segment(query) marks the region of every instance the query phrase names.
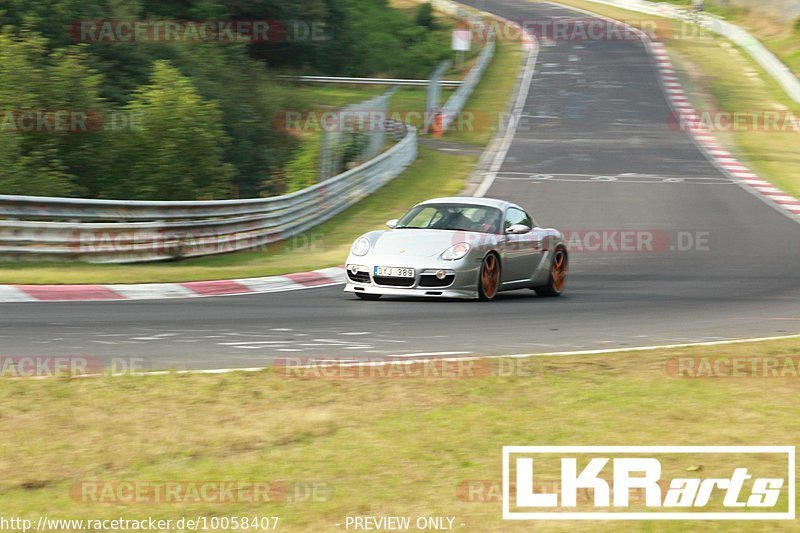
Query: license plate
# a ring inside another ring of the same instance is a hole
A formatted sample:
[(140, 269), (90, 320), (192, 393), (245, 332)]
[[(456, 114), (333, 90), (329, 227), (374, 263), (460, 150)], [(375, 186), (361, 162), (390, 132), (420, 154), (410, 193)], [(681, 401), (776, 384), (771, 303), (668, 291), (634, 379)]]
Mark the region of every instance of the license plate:
[(390, 277), (411, 278), (415, 277), (415, 270), (411, 268), (391, 267), (383, 267), (376, 266), (374, 269), (374, 276), (385, 277)]

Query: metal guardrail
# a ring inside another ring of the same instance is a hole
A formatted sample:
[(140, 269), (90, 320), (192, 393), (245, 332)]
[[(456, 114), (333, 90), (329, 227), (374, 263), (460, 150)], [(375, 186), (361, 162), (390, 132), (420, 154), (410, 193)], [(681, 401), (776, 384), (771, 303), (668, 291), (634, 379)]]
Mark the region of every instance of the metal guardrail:
[(426, 99), (426, 117), (433, 117), (437, 111), (438, 113), (441, 94), (441, 90), (443, 83), (443, 77), (452, 64), (450, 60), (446, 60), (441, 62), (430, 76), (428, 84)]
[(0, 257), (7, 259), (64, 259), (103, 263), (128, 263), (210, 255), (256, 248), (297, 235), (323, 222), (372, 193), (400, 174), (417, 156), (417, 133), (414, 127), (399, 125), (401, 139), (393, 147), (364, 164), (300, 191), (280, 196), (258, 199), (175, 202), (98, 200), (0, 195)]
[[(343, 171), (344, 154), (348, 144), (360, 140), (357, 145), (356, 154), (350, 154), (354, 161), (364, 161), (372, 159), (382, 152), (386, 141), (386, 125), (389, 114), (389, 102), (399, 88), (395, 86), (382, 94), (364, 101), (349, 105), (334, 112), (341, 127), (323, 128), (320, 144), (317, 179), (322, 180), (332, 177)], [(379, 116), (375, 125), (368, 117)]]
[[(283, 76), (276, 76), (281, 79), (304, 82), (315, 83), (347, 84), (368, 85), (388, 85), (411, 86), (428, 86), (430, 80), (420, 79), (371, 78), (343, 77), (307, 76)], [(462, 81), (456, 80), (442, 80), (439, 85), (449, 88), (458, 88), (462, 83)]]
[(669, 4), (652, 2), (645, 0), (590, 0), (591, 2), (609, 5), (630, 10), (684, 21), (697, 24), (706, 29), (728, 39), (742, 48), (763, 68), (775, 79), (789, 96), (796, 102), (800, 103), (800, 81), (797, 76), (756, 38), (745, 30), (718, 17), (707, 13), (695, 13), (683, 8)]

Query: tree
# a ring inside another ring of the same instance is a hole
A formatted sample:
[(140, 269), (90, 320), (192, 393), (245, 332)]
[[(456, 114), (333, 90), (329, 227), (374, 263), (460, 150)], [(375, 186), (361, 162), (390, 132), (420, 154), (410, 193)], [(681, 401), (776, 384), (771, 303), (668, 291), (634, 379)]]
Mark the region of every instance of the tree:
[(281, 99), (267, 73), (265, 65), (249, 58), (242, 47), (234, 46), (204, 45), (206, 46), (177, 47), (173, 62), (182, 73), (190, 78), (200, 94), (206, 99), (217, 102), (221, 111), (224, 130), (230, 141), (223, 147), (225, 160), (235, 167), (234, 183), (239, 197), (259, 197), (273, 191), (264, 190), (264, 184), (269, 182), (274, 172), (284, 163), (286, 155), (286, 144), (275, 130), (274, 121), (281, 104)]
[(434, 15), (432, 3), (422, 3), (417, 8), (415, 20), (416, 25), (424, 27), (432, 30), (436, 30), (437, 26)]
[(116, 159), (109, 165), (114, 168), (115, 185), (106, 192), (106, 196), (156, 200), (180, 200), (225, 198), (229, 196), (233, 167), (224, 161), (223, 148), (229, 141), (222, 128), (222, 116), (217, 104), (202, 99), (189, 79), (166, 61), (155, 61), (150, 84), (141, 88), (126, 107), (126, 111), (137, 118), (139, 127), (129, 132), (115, 132), (112, 152)]
[[(223, 0), (12, 0), (1, 3), (0, 13), (0, 110), (19, 112), (58, 110), (86, 111), (105, 118), (100, 124), (107, 126), (116, 118), (137, 120), (139, 129), (64, 132), (0, 134), (0, 163), (4, 164), (0, 193), (38, 194), (93, 197), (183, 199), (263, 196), (282, 192), (284, 184), (279, 179), (289, 161), (304, 160), (309, 169), (310, 151), (295, 153), (302, 140), (276, 130), (274, 123), (280, 109), (293, 109), (302, 98), (274, 85), (269, 73), (275, 69), (335, 75), (386, 75), (390, 77), (426, 77), (449, 53), (448, 32), (431, 30), (436, 25), (429, 4), (413, 11), (392, 8), (388, 0), (250, 0), (242, 3)], [(268, 41), (246, 44), (152, 43), (127, 44), (95, 42), (85, 31), (98, 21), (166, 20), (267, 20), (273, 23)]]
[(89, 193), (100, 145), (99, 141), (92, 133), (71, 126), (69, 117), (64, 131), (52, 130), (55, 113), (72, 116), (78, 113), (91, 113), (103, 115), (105, 106), (97, 94), (101, 79), (86, 66), (86, 57), (80, 48), (47, 52), (46, 41), (38, 34), (27, 32), (16, 35), (6, 31), (0, 34), (0, 108), (2, 110), (0, 138), (0, 162), (3, 166), (3, 172), (0, 176), (0, 193), (68, 196)]
[(287, 190), (286, 192), (294, 192), (309, 187), (317, 182), (317, 177), (321, 144), (320, 139), (315, 139), (305, 142), (296, 157), (285, 166), (285, 175)]

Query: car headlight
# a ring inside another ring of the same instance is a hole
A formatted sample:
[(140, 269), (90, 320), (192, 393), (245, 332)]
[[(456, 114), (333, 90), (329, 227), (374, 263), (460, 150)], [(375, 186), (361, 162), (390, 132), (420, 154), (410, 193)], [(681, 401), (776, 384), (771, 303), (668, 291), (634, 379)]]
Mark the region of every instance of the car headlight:
[(465, 242), (461, 242), (452, 246), (446, 250), (441, 254), (441, 258), (445, 260), (458, 260), (464, 258), (469, 252), (471, 248), (471, 245)]
[(352, 247), (352, 251), (353, 255), (358, 256), (362, 256), (366, 255), (369, 251), (371, 246), (369, 240), (364, 237), (359, 237), (354, 243)]

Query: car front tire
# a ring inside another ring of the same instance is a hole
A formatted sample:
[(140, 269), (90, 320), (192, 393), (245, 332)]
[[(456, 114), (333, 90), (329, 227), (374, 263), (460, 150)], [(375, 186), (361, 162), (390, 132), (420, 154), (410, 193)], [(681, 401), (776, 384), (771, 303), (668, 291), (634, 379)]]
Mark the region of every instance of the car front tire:
[(534, 288), (538, 296), (545, 297), (557, 297), (562, 295), (565, 289), (569, 261), (566, 249), (562, 246), (558, 246), (555, 250), (551, 264), (548, 282), (545, 286)]
[(501, 267), (499, 259), (495, 254), (491, 253), (486, 255), (481, 265), (478, 280), (478, 291), (479, 299), (483, 301), (490, 301), (494, 299), (499, 291), (501, 276)]

